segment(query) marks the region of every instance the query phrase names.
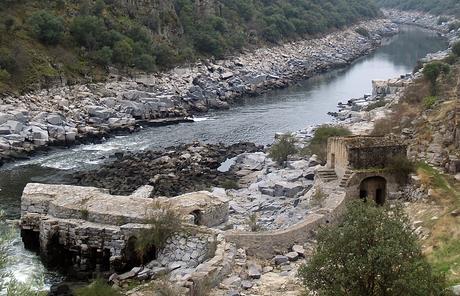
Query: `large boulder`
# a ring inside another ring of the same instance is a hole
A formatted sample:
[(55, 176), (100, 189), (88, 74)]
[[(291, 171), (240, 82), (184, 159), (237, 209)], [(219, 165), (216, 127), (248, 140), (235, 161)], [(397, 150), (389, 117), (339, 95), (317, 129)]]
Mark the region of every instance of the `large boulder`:
[(98, 118), (104, 120), (105, 120), (111, 117), (113, 113), (111, 110), (100, 106), (88, 106), (86, 107), (88, 114), (92, 117)]

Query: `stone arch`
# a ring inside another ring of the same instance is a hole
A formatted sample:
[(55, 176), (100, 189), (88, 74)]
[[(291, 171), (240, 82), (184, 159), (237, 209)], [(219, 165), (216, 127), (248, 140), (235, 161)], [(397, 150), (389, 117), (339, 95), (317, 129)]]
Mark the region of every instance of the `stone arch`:
[(194, 217), (193, 221), (195, 225), (199, 225), (197, 226), (203, 225), (203, 214), (201, 210), (197, 209), (193, 211), (189, 214), (192, 215)]
[(386, 202), (387, 188), (387, 180), (380, 176), (372, 176), (374, 177), (369, 177), (362, 180), (360, 184), (360, 198), (365, 199), (373, 199), (377, 204), (382, 205)]

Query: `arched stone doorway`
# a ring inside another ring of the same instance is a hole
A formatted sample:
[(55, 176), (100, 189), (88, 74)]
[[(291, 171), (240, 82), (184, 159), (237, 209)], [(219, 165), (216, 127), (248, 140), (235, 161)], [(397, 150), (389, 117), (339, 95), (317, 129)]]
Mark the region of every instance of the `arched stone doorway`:
[(197, 210), (199, 209), (193, 211), (189, 214), (193, 215), (194, 219), (194, 224), (199, 226), (202, 225), (202, 214), (201, 210)]
[(370, 177), (363, 180), (360, 185), (360, 198), (365, 199), (373, 199), (377, 204), (382, 205), (385, 203), (387, 190), (386, 189), (387, 182), (385, 178), (376, 176), (374, 177)]

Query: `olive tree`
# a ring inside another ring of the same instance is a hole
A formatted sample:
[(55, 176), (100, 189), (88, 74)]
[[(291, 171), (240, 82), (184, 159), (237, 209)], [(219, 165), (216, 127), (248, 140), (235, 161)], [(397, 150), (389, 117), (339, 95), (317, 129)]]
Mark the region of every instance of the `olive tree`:
[(356, 201), (349, 203), (345, 214), (339, 224), (322, 229), (318, 235), (318, 246), (310, 261), (299, 269), (299, 275), (305, 288), (310, 291), (316, 291), (317, 295), (326, 296), (372, 296), (395, 295), (430, 296), (449, 295), (444, 288), (444, 276), (435, 274), (421, 253), (421, 249), (414, 234), (409, 225), (408, 220), (401, 207), (379, 207), (369, 202)]

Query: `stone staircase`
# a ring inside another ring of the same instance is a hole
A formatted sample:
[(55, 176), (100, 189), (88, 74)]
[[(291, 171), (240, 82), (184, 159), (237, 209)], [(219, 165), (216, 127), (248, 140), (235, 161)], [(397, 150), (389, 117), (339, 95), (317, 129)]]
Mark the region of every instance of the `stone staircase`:
[(322, 170), (318, 170), (317, 173), (318, 177), (322, 179), (325, 182), (330, 182), (338, 179), (338, 178), (334, 170), (332, 169), (320, 169)]
[(348, 169), (345, 172), (345, 173), (341, 180), (339, 185), (341, 188), (345, 188), (350, 177), (352, 176), (353, 172), (352, 170)]

